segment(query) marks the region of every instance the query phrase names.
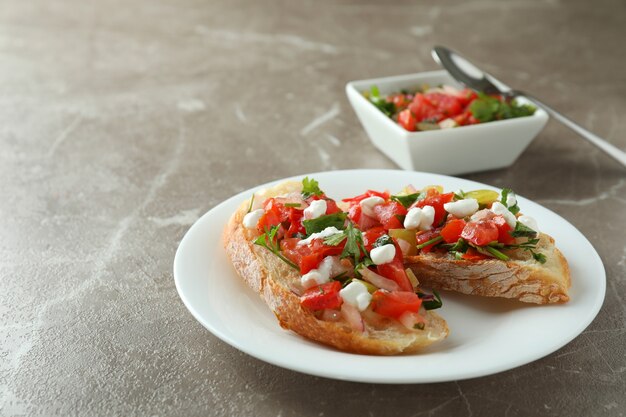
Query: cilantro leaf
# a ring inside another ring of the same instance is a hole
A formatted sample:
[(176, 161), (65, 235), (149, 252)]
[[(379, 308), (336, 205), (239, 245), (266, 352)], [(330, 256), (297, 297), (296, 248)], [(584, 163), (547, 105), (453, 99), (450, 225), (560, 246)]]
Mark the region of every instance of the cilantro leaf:
[(539, 262), (543, 264), (547, 261), (547, 259), (545, 255), (541, 253), (537, 253), (531, 250), (530, 251), (534, 259)]
[(389, 235), (385, 234), (383, 234), (374, 242), (373, 247), (378, 247), (383, 246), (387, 244), (393, 244), (393, 241)]
[(518, 221), (517, 220), (516, 225), (514, 230), (509, 232), (510, 235), (514, 237), (525, 237), (534, 238), (537, 236), (537, 232)]
[(260, 246), (264, 247), (269, 250), (277, 256), (291, 267), (300, 270), (300, 269), (297, 265), (287, 258), (281, 253), (280, 246), (276, 237), (279, 225), (274, 226), (268, 231), (258, 237), (253, 243)]
[(327, 237), (324, 240), (324, 244), (327, 245), (332, 246), (336, 246), (338, 245), (345, 240), (347, 236), (346, 236), (345, 232), (340, 232)]
[(406, 208), (410, 207), (413, 204), (418, 200), (420, 199), (421, 193), (412, 193), (414, 194), (402, 195), (394, 195), (390, 196), (390, 199), (398, 202), (401, 204)]
[(439, 294), (436, 290), (433, 290), (433, 295), (419, 292), (418, 295), (419, 298), (422, 299), (422, 304), (426, 310), (430, 310), (437, 309), (442, 307), (443, 303)]
[(361, 231), (353, 226), (353, 225), (350, 221), (344, 231), (344, 233), (347, 239), (344, 249), (341, 254), (341, 258), (353, 258), (354, 262), (354, 266), (358, 264), (363, 252), (363, 253), (367, 253), (365, 250)]
[(312, 196), (320, 196), (324, 194), (319, 187), (319, 182), (314, 179), (306, 177), (302, 181), (303, 188), (302, 189), (302, 198), (306, 199)]
[(318, 233), (322, 231), (328, 227), (335, 227), (338, 229), (344, 229), (345, 221), (347, 217), (347, 214), (343, 212), (332, 213), (334, 214), (324, 215), (314, 219), (304, 220), (303, 219), (302, 223), (305, 228), (307, 237), (314, 233)]
[(511, 213), (516, 214), (520, 211), (520, 209), (517, 203), (517, 202), (512, 206), (508, 206), (507, 201), (508, 197), (510, 194), (514, 195), (514, 192), (510, 189), (506, 188), (502, 190), (501, 196), (502, 196), (500, 201), (504, 206), (508, 208)]
[(372, 85), (369, 92), (366, 96), (370, 102), (382, 112), (390, 118), (396, 111), (396, 105), (392, 102), (388, 102), (385, 98), (380, 96), (379, 90), (377, 86)]

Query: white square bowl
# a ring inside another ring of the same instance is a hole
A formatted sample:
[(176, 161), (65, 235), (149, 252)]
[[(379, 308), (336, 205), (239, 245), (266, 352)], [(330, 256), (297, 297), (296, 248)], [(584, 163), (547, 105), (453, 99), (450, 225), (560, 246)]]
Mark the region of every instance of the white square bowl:
[(348, 82), (346, 89), (348, 98), (371, 141), (380, 150), (404, 169), (445, 174), (458, 174), (482, 171), (510, 166), (543, 128), (549, 119), (546, 112), (528, 99), (520, 97), (519, 102), (533, 104), (538, 109), (532, 116), (522, 117), (448, 129), (412, 132), (406, 130), (384, 114), (364, 97), (362, 93), (370, 90), (371, 86), (376, 85), (383, 96), (405, 89), (410, 89), (426, 84), (432, 86), (443, 84), (463, 88), (444, 70)]

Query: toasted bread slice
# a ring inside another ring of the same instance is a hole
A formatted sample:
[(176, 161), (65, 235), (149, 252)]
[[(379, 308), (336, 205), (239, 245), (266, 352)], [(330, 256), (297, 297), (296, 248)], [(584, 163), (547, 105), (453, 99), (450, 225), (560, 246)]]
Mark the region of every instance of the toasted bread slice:
[(405, 264), (413, 270), (422, 285), (436, 289), (451, 290), (466, 294), (494, 297), (513, 298), (523, 302), (539, 304), (562, 303), (569, 301), (568, 290), (571, 284), (568, 264), (561, 252), (555, 247), (554, 240), (546, 234), (541, 234), (535, 252), (545, 255), (547, 261), (543, 264), (534, 260), (530, 252), (518, 249), (507, 253), (511, 260), (507, 261), (492, 259), (475, 261), (454, 259), (450, 254), (435, 252), (422, 254), (405, 258)]
[[(226, 250), (237, 272), (252, 290), (259, 293), (261, 297), (275, 314), (281, 326), (302, 336), (344, 351), (363, 354), (386, 355), (415, 352), (445, 338), (449, 332), (446, 323), (439, 315), (431, 311), (427, 311), (427, 321), (423, 330), (410, 330), (396, 320), (388, 319), (371, 312), (369, 308), (362, 313), (366, 331), (355, 330), (345, 321), (325, 321), (316, 317), (313, 311), (301, 306), (299, 297), (292, 289), (294, 284), (300, 281), (299, 271), (294, 270), (265, 248), (252, 243), (260, 235), (257, 230), (244, 228), (242, 222), (251, 202), (246, 200), (232, 216), (225, 229), (223, 237)], [(260, 204), (267, 198), (301, 191), (302, 184), (294, 182), (287, 182), (270, 189), (258, 192), (255, 196), (255, 204)]]

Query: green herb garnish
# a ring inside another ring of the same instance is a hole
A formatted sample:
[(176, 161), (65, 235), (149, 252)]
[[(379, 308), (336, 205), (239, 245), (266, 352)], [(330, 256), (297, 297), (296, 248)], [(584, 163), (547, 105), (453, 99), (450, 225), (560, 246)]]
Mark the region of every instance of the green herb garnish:
[(504, 206), (508, 208), (511, 213), (516, 214), (520, 211), (520, 209), (517, 203), (517, 202), (512, 206), (509, 207), (507, 204), (507, 201), (509, 194), (514, 194), (512, 190), (507, 188), (506, 188), (502, 190), (502, 196), (500, 201)]
[(537, 232), (518, 221), (517, 220), (516, 225), (514, 230), (509, 232), (509, 234), (513, 237), (525, 237), (534, 238), (537, 236)]
[(269, 250), (290, 266), (298, 270), (300, 270), (298, 266), (290, 260), (283, 256), (280, 249), (280, 245), (276, 238), (276, 234), (280, 226), (276, 225), (276, 226), (271, 227), (271, 229), (258, 237), (254, 242), (254, 244), (264, 247)]
[(299, 207), (302, 205), (299, 203), (285, 203), (284, 205), (285, 207), (289, 207), (294, 208)]
[(392, 244), (394, 243), (392, 239), (389, 235), (385, 234), (383, 234), (374, 242), (373, 247), (380, 247), (388, 244)]
[(384, 98), (380, 96), (379, 90), (377, 86), (372, 85), (368, 94), (364, 94), (374, 106), (378, 108), (382, 112), (390, 118), (396, 111), (396, 107), (393, 102), (389, 102)]
[(302, 181), (303, 188), (301, 193), (303, 198), (306, 199), (312, 196), (320, 196), (324, 194), (319, 188), (319, 184), (316, 180), (311, 178), (305, 177)]
[(489, 96), (483, 93), (478, 93), (478, 98), (472, 102), (469, 108), (473, 116), (481, 122), (488, 122), (498, 120), (507, 119), (532, 115), (537, 110), (534, 106), (518, 104), (516, 100), (514, 100), (508, 103), (497, 98)]
[(418, 296), (423, 300), (422, 304), (426, 310), (431, 310), (441, 308), (443, 304), (441, 298), (439, 294), (436, 290), (433, 290), (433, 295), (422, 293), (418, 293)]
[(302, 223), (305, 228), (307, 236), (309, 236), (314, 233), (318, 233), (322, 231), (328, 227), (334, 227), (338, 229), (344, 229), (345, 221), (347, 217), (347, 214), (343, 212), (332, 213), (334, 214), (324, 215), (314, 219), (304, 220), (303, 219)]
[(442, 236), (438, 236), (436, 237), (431, 239), (427, 241), (416, 246), (417, 249), (423, 249), (423, 248), (433, 244), (435, 244), (443, 240), (443, 238)]
[(414, 194), (402, 195), (394, 195), (390, 196), (390, 199), (398, 202), (404, 206), (406, 208), (410, 207), (414, 203), (419, 200), (422, 193), (412, 193)]

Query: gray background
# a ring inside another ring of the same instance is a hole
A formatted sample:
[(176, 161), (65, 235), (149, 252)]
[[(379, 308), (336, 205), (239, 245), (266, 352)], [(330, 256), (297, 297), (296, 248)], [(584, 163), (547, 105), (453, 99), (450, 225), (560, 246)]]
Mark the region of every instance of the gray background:
[(428, 52), (435, 43), (454, 47), (507, 83), (532, 92), (622, 149), (626, 148), (626, 4), (622, 0), (589, 2), (552, 0), (451, 2), (297, 1), (101, 0), (7, 0), (0, 2), (0, 409), (3, 416), (100, 415), (412, 416), (622, 416), (626, 411), (625, 299), (626, 295), (625, 170), (553, 120), (511, 168), (463, 176), (497, 186), (508, 186), (564, 216), (587, 236), (605, 262), (608, 284), (604, 308), (584, 333), (559, 351), (533, 363), (489, 377), (440, 384), (392, 386), (335, 381), (300, 374), (263, 363), (221, 342), (191, 317), (176, 293), (171, 270), (177, 244), (195, 219), (231, 195), (268, 180), (314, 171), (355, 168), (395, 168), (394, 164), (372, 147), (345, 98), (344, 85), (350, 80), (437, 69)]

